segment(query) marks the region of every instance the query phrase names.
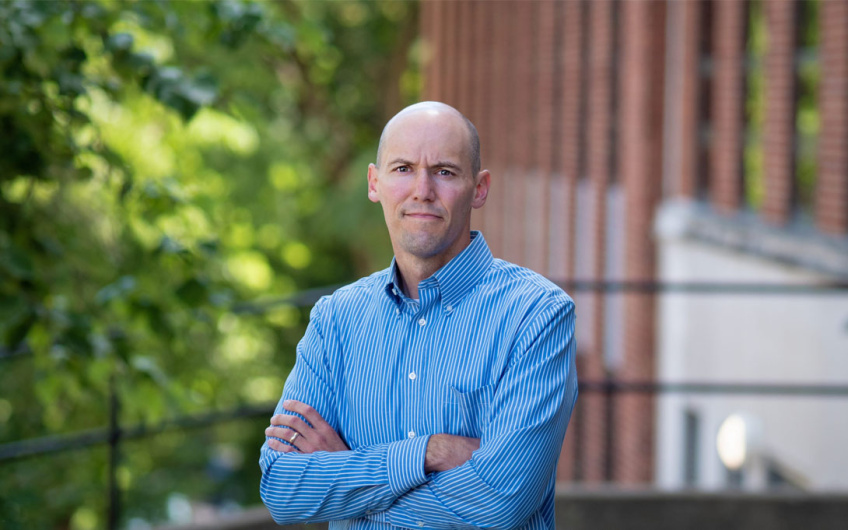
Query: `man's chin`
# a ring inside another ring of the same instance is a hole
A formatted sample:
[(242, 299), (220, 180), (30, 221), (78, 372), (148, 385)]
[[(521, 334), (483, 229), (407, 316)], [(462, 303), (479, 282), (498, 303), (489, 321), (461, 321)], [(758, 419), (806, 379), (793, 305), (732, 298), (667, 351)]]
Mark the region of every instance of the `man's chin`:
[(411, 236), (411, 235), (402, 238), (401, 245), (404, 251), (419, 258), (424, 259), (431, 258), (444, 252), (449, 245), (440, 237), (428, 234), (428, 235)]

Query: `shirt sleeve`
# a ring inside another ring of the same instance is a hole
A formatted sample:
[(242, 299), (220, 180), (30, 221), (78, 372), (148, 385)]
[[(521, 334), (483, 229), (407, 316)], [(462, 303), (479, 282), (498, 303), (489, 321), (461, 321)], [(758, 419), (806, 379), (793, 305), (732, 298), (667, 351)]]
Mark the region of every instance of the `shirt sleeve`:
[(574, 330), (574, 303), (570, 300), (538, 315), (520, 335), (513, 351), (513, 357), (495, 392), (488, 419), (482, 430), (481, 445), (468, 462), (454, 469), (430, 475), (427, 482), (403, 494), (386, 511), (369, 516), (374, 520), (409, 528), (434, 528), (519, 527), (540, 508), (546, 488), (550, 485), (567, 426), (577, 397)]
[[(361, 448), (353, 451), (319, 452), (308, 454), (278, 452), (269, 448), (267, 438), (261, 449), (260, 464), (262, 475), (260, 487), (261, 497), (277, 524), (288, 524), (305, 521), (313, 522), (361, 517), (387, 509), (399, 496), (427, 480), (424, 470), (424, 459), (429, 435), (416, 438)], [(335, 395), (325, 354), (325, 341), (322, 331), (320, 301), (313, 309), (307, 331), (297, 347), (297, 358), (295, 366), (289, 375), (275, 413), (291, 413), (283, 409), (282, 403), (289, 398), (310, 404), (337, 432), (339, 426)]]

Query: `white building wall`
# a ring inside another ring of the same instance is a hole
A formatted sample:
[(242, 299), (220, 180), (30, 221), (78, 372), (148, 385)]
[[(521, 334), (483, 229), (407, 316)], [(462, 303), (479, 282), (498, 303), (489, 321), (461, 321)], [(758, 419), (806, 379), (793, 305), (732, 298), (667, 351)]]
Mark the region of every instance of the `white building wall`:
[[(659, 295), (657, 379), (662, 382), (814, 384), (848, 384), (848, 292), (824, 294), (710, 294), (670, 293)], [(700, 416), (698, 471), (695, 487), (710, 489), (727, 487), (727, 474), (717, 455), (715, 439), (720, 423), (731, 413), (744, 413), (762, 426), (761, 455), (745, 468), (743, 488), (758, 489), (765, 486), (764, 463), (769, 460), (796, 483), (812, 490), (848, 490), (848, 397), (763, 396), (700, 394), (668, 394), (657, 399), (656, 477), (659, 487), (684, 488), (684, 416), (688, 409)], [(836, 280), (833, 274), (820, 273), (693, 236), (689, 221), (693, 212), (672, 205), (661, 211), (657, 222), (659, 280), (665, 282), (727, 282), (791, 284), (813, 284)]]

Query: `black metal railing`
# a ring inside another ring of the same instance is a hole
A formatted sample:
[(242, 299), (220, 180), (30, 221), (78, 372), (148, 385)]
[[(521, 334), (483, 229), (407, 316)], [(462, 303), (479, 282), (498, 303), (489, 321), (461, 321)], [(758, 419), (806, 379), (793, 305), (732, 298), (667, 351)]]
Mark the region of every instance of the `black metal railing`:
[[(108, 529), (117, 529), (121, 516), (121, 493), (117, 476), (122, 444), (129, 440), (149, 438), (167, 432), (203, 428), (231, 421), (250, 418), (271, 417), (277, 402), (246, 406), (203, 414), (182, 416), (153, 425), (144, 424), (124, 425), (120, 424), (120, 403), (114, 380), (110, 383), (109, 402), (109, 424), (103, 427), (67, 434), (28, 439), (0, 444), (0, 462), (32, 458), (107, 445), (109, 450), (108, 469)], [(579, 382), (579, 392), (584, 395), (600, 394), (605, 397), (606, 434), (612, 433), (613, 408), (616, 396), (626, 394), (658, 395), (675, 394), (705, 394), (847, 398), (848, 385), (820, 384), (743, 383), (628, 381), (608, 378), (599, 380), (584, 380)], [(773, 295), (809, 295), (828, 296), (848, 294), (848, 282), (834, 282), (815, 284), (736, 283), (699, 282), (675, 283), (647, 281), (629, 281), (613, 282), (576, 280), (555, 282), (570, 293), (588, 292), (664, 294), (662, 293)], [(255, 303), (241, 303), (231, 309), (236, 313), (260, 314), (276, 306), (285, 304), (304, 308), (312, 305), (322, 296), (335, 290), (338, 285), (299, 292), (294, 295)], [(0, 350), (0, 361), (31, 354), (26, 348), (19, 348), (14, 351)], [(607, 446), (607, 459), (611, 458), (611, 451)], [(607, 462), (607, 476), (612, 465)]]

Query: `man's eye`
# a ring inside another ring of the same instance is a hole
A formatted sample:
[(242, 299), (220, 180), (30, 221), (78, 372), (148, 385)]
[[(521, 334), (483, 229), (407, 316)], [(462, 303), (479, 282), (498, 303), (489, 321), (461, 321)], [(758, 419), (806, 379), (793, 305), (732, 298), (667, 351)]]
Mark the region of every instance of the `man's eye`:
[(446, 169), (442, 169), (438, 171), (438, 174), (441, 176), (452, 176), (455, 174), (451, 171)]
[(409, 167), (407, 166), (400, 166), (396, 168), (395, 171), (402, 172), (407, 172), (409, 171)]

